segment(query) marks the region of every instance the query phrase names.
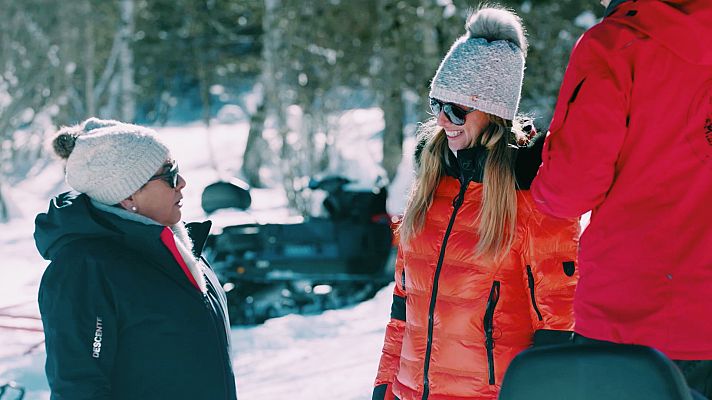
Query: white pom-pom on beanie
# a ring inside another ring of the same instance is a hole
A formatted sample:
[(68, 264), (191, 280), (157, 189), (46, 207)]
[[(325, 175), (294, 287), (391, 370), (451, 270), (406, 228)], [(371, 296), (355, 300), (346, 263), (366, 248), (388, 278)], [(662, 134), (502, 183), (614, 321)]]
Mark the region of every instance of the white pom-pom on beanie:
[(512, 121), (517, 113), (521, 94), (527, 45), (523, 27), (518, 16), (508, 10), (497, 8), (485, 8), (477, 11), (469, 17), (466, 25), (467, 33), (455, 41), (440, 65), (431, 84), (430, 97), (446, 102), (450, 102), (474, 108)]
[(144, 127), (112, 120), (105, 120), (91, 118), (76, 126), (68, 129), (74, 135), (75, 141), (74, 146), (67, 158), (66, 171), (66, 180), (69, 186), (97, 201), (112, 206), (129, 197), (144, 185), (170, 158), (170, 152), (167, 146), (158, 139), (154, 130)]

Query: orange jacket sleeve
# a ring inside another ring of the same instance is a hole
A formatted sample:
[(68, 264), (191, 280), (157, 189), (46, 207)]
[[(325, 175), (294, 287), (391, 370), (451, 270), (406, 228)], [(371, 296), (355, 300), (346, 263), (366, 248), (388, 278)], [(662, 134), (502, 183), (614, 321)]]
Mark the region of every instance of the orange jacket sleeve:
[(391, 316), (386, 328), (384, 343), (374, 387), (373, 399), (388, 399), (392, 398), (391, 385), (394, 380), (399, 368), (400, 358), (405, 322), (406, 309), (405, 274), (403, 256), (402, 250), (399, 245), (395, 268), (395, 285), (391, 310)]
[(524, 254), (524, 274), (525, 284), (529, 291), (530, 306), (530, 314), (534, 330), (552, 330), (569, 331), (573, 330), (574, 321), (573, 310), (573, 297), (578, 278), (577, 252), (580, 229), (578, 218), (574, 219), (559, 219), (546, 216), (534, 210), (527, 225), (527, 239)]

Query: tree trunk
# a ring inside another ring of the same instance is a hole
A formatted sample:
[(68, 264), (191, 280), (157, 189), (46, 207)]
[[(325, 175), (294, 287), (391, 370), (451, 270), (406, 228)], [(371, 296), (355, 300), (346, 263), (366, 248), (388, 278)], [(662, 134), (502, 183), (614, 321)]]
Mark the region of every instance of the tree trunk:
[(121, 20), (121, 44), (119, 61), (121, 65), (120, 85), (121, 89), (121, 119), (126, 122), (133, 122), (135, 117), (135, 98), (133, 61), (132, 42), (134, 31), (134, 0), (121, 0), (120, 8)]
[(383, 137), (383, 158), (382, 165), (387, 175), (389, 182), (393, 181), (402, 158), (404, 104), (400, 88), (396, 87), (391, 87), (384, 91), (384, 103), (382, 107), (384, 113), (385, 125)]
[(250, 118), (250, 127), (246, 144), (243, 156), (242, 173), (248, 183), (253, 187), (264, 187), (260, 177), (260, 169), (263, 164), (263, 156), (268, 154), (269, 149), (267, 144), (262, 135), (264, 129), (266, 113), (266, 101), (263, 96), (262, 100), (258, 105), (255, 111)]
[(93, 90), (93, 96), (95, 103), (100, 101), (105, 92), (109, 89), (109, 96), (112, 97), (117, 94), (112, 93), (112, 89), (115, 73), (116, 66), (118, 63), (118, 59), (121, 52), (121, 30), (117, 28), (110, 52), (110, 54), (104, 67), (100, 78)]
[[(113, 119), (117, 118), (116, 116), (119, 115), (119, 109), (120, 105), (119, 102), (119, 98), (121, 94), (121, 89), (119, 80), (118, 75), (114, 75), (109, 81), (107, 91), (107, 99), (101, 110), (102, 116), (108, 116), (108, 118)], [(118, 117), (121, 119), (124, 119), (122, 117)]]
[(261, 79), (265, 89), (266, 107), (268, 115), (274, 115), (276, 128), (282, 141), (279, 160), (283, 184), (290, 208), (298, 209), (298, 195), (295, 188), (295, 177), (291, 162), (292, 158), (291, 149), (287, 139), (288, 131), (285, 108), (280, 95), (280, 91), (282, 75), (278, 71), (276, 66), (278, 61), (282, 38), (285, 32), (280, 29), (278, 11), (282, 8), (281, 0), (264, 0), (265, 8), (263, 19), (264, 42), (263, 47), (263, 58), (264, 66)]
[(385, 125), (382, 144), (383, 152), (382, 165), (387, 175), (389, 181), (393, 181), (402, 158), (403, 124), (405, 113), (402, 95), (403, 81), (402, 61), (400, 55), (399, 45), (402, 38), (402, 23), (399, 19), (398, 0), (384, 0), (379, 11), (379, 31), (381, 43), (381, 70), (379, 76), (381, 92), (381, 99)]
[(4, 196), (3, 195), (2, 185), (0, 182), (0, 223), (3, 222), (7, 222), (9, 219), (9, 213)]
[(419, 80), (417, 85), (411, 87), (415, 92), (415, 96), (411, 96), (413, 99), (412, 109), (416, 110), (417, 121), (424, 121), (430, 117), (428, 100), (426, 96), (429, 91), (429, 84), (445, 52), (441, 44), (442, 40), (441, 36), (443, 8), (437, 1), (429, 0), (421, 0), (421, 6), (423, 10), (423, 14), (418, 23), (418, 28), (423, 35), (421, 61), (420, 63), (421, 71), (419, 75), (424, 79)]
[(210, 127), (211, 122), (210, 80), (201, 49), (197, 46), (194, 46), (193, 51), (193, 57), (195, 61), (199, 83), (199, 88), (202, 112), (201, 111), (203, 125), (206, 127), (206, 138), (210, 162), (213, 169), (218, 175), (222, 175), (218, 164), (215, 152), (213, 140)]
[(89, 0), (85, 0), (83, 4), (83, 12), (85, 16), (84, 33), (84, 40), (86, 44), (84, 55), (85, 83), (85, 106), (87, 117), (96, 116), (96, 100), (94, 96), (95, 76), (94, 60), (95, 56), (95, 47), (96, 43), (94, 37), (94, 21), (91, 17), (91, 3)]

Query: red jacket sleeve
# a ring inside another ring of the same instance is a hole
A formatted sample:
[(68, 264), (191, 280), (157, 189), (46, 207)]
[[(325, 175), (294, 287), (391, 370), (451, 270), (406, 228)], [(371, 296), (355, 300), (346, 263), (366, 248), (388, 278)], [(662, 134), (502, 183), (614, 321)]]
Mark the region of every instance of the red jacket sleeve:
[(391, 385), (394, 380), (399, 368), (401, 350), (404, 330), (405, 330), (406, 301), (405, 282), (405, 273), (402, 249), (399, 246), (395, 269), (395, 285), (391, 310), (391, 317), (386, 329), (384, 343), (374, 387), (373, 399), (388, 399), (392, 398)]
[(574, 326), (573, 301), (575, 289), (578, 279), (577, 250), (580, 230), (578, 219), (559, 219), (546, 216), (534, 210), (528, 224), (527, 248), (524, 254), (524, 280), (530, 296), (530, 314), (534, 330), (572, 331)]
[(631, 66), (625, 61), (618, 44), (606, 44), (614, 41), (609, 31), (616, 28), (605, 21), (585, 34), (574, 48), (560, 91), (552, 122), (545, 142), (541, 166), (531, 188), (536, 205), (542, 211), (553, 216), (569, 218), (579, 216), (592, 209), (602, 202), (615, 178), (615, 164), (627, 130), (628, 95), (632, 82)]

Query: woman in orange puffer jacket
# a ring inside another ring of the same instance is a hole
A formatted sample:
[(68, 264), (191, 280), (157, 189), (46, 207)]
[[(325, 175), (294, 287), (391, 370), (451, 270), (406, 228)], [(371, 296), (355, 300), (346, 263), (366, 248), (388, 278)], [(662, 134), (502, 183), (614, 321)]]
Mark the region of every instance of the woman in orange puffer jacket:
[(532, 202), (528, 188), (540, 162), (542, 137), (531, 140), (522, 119), (516, 117), (522, 82), (526, 44), (519, 18), (507, 10), (487, 7), (476, 12), (467, 20), (468, 33), (456, 41), (442, 62), (432, 82), (430, 104), (435, 117), (421, 128), (419, 144), (416, 154), (417, 176), (398, 233), (400, 241), (395, 274), (396, 282), (391, 313), (372, 399), (436, 400), (493, 399), (497, 397), (505, 370), (515, 355), (536, 341), (566, 336), (573, 328), (572, 301), (577, 278), (576, 255), (579, 232), (578, 220), (555, 219), (539, 213)]

